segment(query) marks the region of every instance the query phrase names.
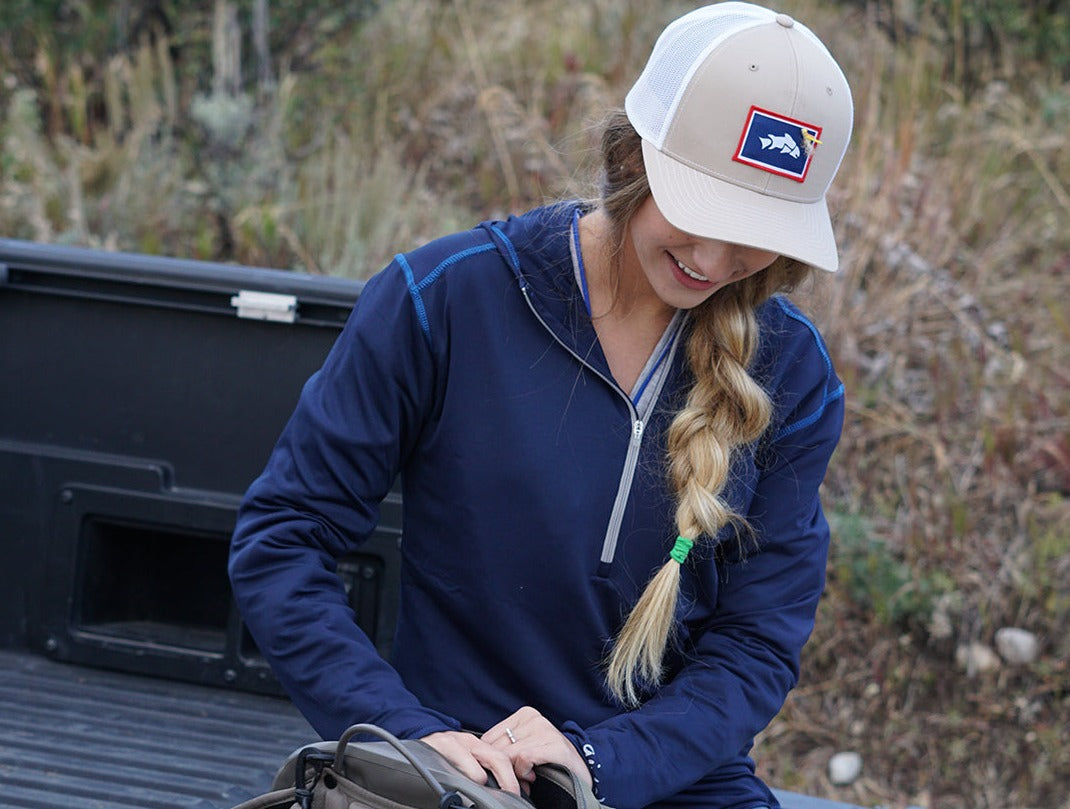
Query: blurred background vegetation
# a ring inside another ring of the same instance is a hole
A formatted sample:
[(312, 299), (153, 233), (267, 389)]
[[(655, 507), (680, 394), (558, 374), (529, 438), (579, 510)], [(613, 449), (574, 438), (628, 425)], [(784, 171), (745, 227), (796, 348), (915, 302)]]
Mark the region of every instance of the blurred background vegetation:
[[(825, 40), (851, 79), (856, 101), (856, 135), (832, 197), (844, 269), (802, 296), (823, 329), (848, 392), (848, 421), (824, 489), (835, 532), (827, 592), (797, 691), (756, 745), (760, 772), (776, 786), (859, 803), (951, 809), (1070, 808), (1070, 8), (1061, 0), (783, 0), (778, 8), (799, 17)], [(601, 112), (619, 104), (663, 25), (697, 3), (630, 0), (462, 0), (343, 3), (320, 0), (0, 0), (0, 233), (8, 237), (365, 277), (397, 253), (438, 234), (565, 195), (592, 194), (592, 149)], [(1003, 627), (1022, 627), (1039, 638), (1039, 655), (1019, 665), (984, 653)], [(862, 753), (863, 775), (846, 787), (830, 783), (825, 765), (838, 749)]]

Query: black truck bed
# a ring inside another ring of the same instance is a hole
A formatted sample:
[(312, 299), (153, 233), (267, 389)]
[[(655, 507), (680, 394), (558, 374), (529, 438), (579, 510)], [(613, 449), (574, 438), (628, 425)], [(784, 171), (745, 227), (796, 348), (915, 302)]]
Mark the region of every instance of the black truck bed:
[[(284, 699), (55, 662), (29, 652), (0, 651), (0, 807), (12, 809), (226, 809), (269, 789), (275, 772), (291, 752), (318, 737), (291, 704)], [(858, 809), (849, 805), (776, 790), (784, 809)]]
[(29, 652), (0, 651), (0, 806), (38, 809), (153, 808), (221, 809), (268, 790), (275, 770), (294, 749), (319, 738), (286, 699), (59, 663)]

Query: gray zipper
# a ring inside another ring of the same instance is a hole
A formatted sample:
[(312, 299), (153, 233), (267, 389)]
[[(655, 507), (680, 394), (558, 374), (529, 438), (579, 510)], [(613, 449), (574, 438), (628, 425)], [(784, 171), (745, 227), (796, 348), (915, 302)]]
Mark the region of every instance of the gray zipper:
[[(677, 313), (665, 332), (671, 334), (672, 345), (664, 361), (650, 380), (637, 407), (616, 382), (594, 367), (562, 340), (548, 325), (537, 310), (530, 298), (527, 284), (521, 280), (520, 287), (528, 307), (554, 340), (589, 370), (604, 381), (624, 399), (631, 415), (631, 435), (618, 488), (603, 544), (600, 561), (605, 565), (613, 562), (621, 527), (637, 465), (645, 429), (645, 421), (651, 414), (663, 387), (677, 349), (680, 335), (679, 320), (684, 317), (684, 313)], [(652, 355), (651, 361), (665, 349), (660, 340)], [(644, 373), (640, 375), (641, 380), (647, 371), (644, 367)]]

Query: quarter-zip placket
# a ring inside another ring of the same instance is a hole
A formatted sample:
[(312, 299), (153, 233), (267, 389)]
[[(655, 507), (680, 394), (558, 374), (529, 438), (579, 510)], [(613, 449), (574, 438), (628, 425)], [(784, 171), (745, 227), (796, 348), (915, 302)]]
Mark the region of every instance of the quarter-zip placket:
[(581, 364), (613, 389), (627, 404), (631, 418), (630, 439), (617, 491), (603, 543), (599, 571), (600, 575), (606, 575), (614, 559), (619, 535), (642, 445), (646, 423), (652, 413), (670, 370), (673, 358), (678, 348), (682, 322), (686, 315), (682, 312), (676, 313), (640, 375), (643, 384), (639, 401), (635, 402), (616, 382), (590, 363), (557, 335), (540, 314), (531, 299), (527, 283), (521, 278), (520, 288), (529, 309), (554, 340)]

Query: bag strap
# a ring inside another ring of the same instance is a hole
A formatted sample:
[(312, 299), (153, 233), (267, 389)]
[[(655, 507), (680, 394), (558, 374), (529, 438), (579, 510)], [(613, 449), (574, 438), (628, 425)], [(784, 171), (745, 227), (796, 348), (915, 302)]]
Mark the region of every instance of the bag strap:
[(356, 724), (349, 727), (342, 735), (338, 741), (332, 769), (339, 773), (345, 772), (344, 764), (346, 748), (353, 737), (362, 734), (372, 735), (388, 743), (402, 755), (433, 791), (438, 798), (439, 809), (452, 809), (463, 806), (463, 800), (458, 792), (445, 789), (423, 763), (413, 756), (401, 741), (384, 729), (372, 724)]
[[(330, 769), (338, 776), (358, 782), (396, 802), (428, 809), (457, 809), (471, 804), (482, 809), (533, 809), (527, 799), (470, 780), (432, 747), (419, 740), (401, 740), (376, 725), (359, 724), (349, 727), (337, 742), (320, 741), (295, 751), (279, 769), (273, 782), (273, 789), (296, 788), (299, 798), (310, 795), (324, 768)], [(535, 767), (536, 777), (531, 798), (540, 809), (608, 809), (576, 774), (561, 765), (545, 764)], [(410, 779), (398, 781), (395, 775), (407, 769)], [(372, 741), (353, 741), (360, 734), (373, 737)], [(312, 774), (312, 786), (306, 786), (307, 774)]]

